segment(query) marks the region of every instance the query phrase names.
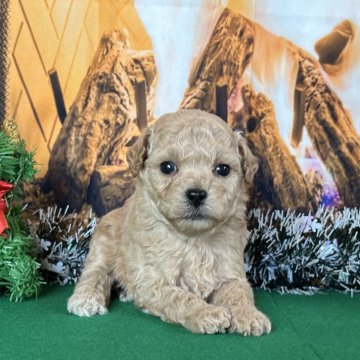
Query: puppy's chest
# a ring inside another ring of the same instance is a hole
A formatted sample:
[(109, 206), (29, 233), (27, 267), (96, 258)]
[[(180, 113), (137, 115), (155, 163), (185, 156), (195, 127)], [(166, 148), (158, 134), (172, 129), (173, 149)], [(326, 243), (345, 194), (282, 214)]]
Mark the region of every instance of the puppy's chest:
[(184, 289), (193, 293), (205, 299), (216, 289), (219, 288), (223, 280), (222, 268), (221, 264), (223, 259), (216, 252), (199, 248), (185, 253), (181, 261), (177, 280), (176, 281), (177, 285)]

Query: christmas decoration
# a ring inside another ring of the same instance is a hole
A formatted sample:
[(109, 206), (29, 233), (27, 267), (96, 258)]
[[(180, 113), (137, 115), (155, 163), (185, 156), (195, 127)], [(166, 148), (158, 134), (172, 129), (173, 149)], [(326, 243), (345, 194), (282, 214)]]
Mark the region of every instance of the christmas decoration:
[(69, 213), (67, 208), (63, 209), (53, 206), (46, 209), (40, 209), (33, 214), (28, 220), (30, 231), (37, 247), (37, 256), (38, 260), (41, 264), (41, 272), (43, 277), (47, 283), (57, 283), (62, 285), (70, 283), (75, 283), (82, 271), (85, 258), (89, 248), (89, 241), (96, 227), (97, 219), (91, 208), (84, 207), (80, 213)]
[(360, 209), (350, 209), (346, 208), (340, 211), (333, 208), (320, 207), (314, 214), (298, 214), (293, 211), (276, 211), (263, 213), (258, 209), (250, 211), (248, 217), (251, 233), (248, 245), (246, 249), (246, 262), (248, 277), (255, 286), (265, 289), (274, 289), (284, 292), (311, 293), (324, 289), (335, 289), (353, 293), (360, 289)]
[[(322, 207), (312, 214), (297, 213), (293, 211), (269, 211), (265, 213), (258, 209), (251, 210), (248, 215), (250, 233), (249, 242), (245, 252), (245, 264), (248, 277), (255, 287), (283, 292), (311, 294), (320, 290), (333, 289), (352, 293), (360, 289), (360, 209), (339, 209)], [(89, 207), (78, 213), (69, 213), (56, 207), (50, 207), (45, 210), (41, 209), (36, 212), (29, 223), (32, 235), (38, 247), (38, 258), (41, 263), (43, 276), (49, 284), (55, 282), (60, 284), (75, 283), (81, 273), (91, 237), (95, 229), (97, 219)]]
[(13, 140), (3, 132), (0, 131), (0, 213), (1, 220), (0, 239), (0, 290), (4, 290), (8, 292), (11, 300), (18, 301), (36, 295), (41, 284), (42, 283), (38, 272), (39, 264), (35, 259), (34, 246), (32, 238), (29, 235), (26, 227), (21, 218), (21, 205), (22, 184), (33, 179), (35, 173), (33, 157), (33, 153), (26, 152), (24, 141), (17, 141)]

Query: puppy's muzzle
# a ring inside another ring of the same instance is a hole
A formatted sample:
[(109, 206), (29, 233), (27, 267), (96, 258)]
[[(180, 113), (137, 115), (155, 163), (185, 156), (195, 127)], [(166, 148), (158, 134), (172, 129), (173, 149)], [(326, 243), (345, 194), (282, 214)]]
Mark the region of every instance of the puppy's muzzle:
[(186, 192), (186, 196), (190, 203), (196, 208), (200, 207), (204, 202), (207, 197), (207, 193), (205, 190), (199, 189), (188, 189)]

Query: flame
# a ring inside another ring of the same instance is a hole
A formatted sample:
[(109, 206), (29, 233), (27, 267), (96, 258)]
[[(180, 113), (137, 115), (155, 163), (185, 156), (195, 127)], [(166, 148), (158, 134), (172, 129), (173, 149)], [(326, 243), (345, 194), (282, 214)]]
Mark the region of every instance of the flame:
[(251, 66), (247, 71), (247, 75), (255, 91), (264, 93), (274, 103), (275, 115), (279, 125), (280, 134), (287, 145), (294, 152), (292, 148), (290, 139), (292, 126), (294, 103), (294, 94), (298, 69), (298, 63), (290, 51), (286, 41), (282, 38), (276, 36), (271, 33), (258, 24), (255, 24), (255, 38), (256, 38), (253, 56)]
[(156, 117), (164, 113), (176, 111), (180, 104), (187, 85), (187, 80), (190, 73), (192, 64), (196, 63), (195, 56), (199, 56), (206, 44), (217, 21), (227, 2), (226, 0), (159, 0), (152, 2), (145, 0), (135, 0), (135, 6), (152, 40), (156, 63), (159, 75), (155, 113)]

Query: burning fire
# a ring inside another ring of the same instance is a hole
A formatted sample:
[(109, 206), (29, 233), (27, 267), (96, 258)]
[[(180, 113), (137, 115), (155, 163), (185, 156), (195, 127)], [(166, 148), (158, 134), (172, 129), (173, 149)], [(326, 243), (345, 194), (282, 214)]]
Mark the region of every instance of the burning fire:
[(196, 63), (196, 57), (200, 56), (222, 11), (226, 5), (227, 0), (164, 0), (152, 2), (144, 0), (135, 0), (135, 6), (152, 40), (155, 57), (159, 75), (155, 112), (156, 116), (177, 110), (180, 104), (187, 85), (187, 81), (193, 64)]

